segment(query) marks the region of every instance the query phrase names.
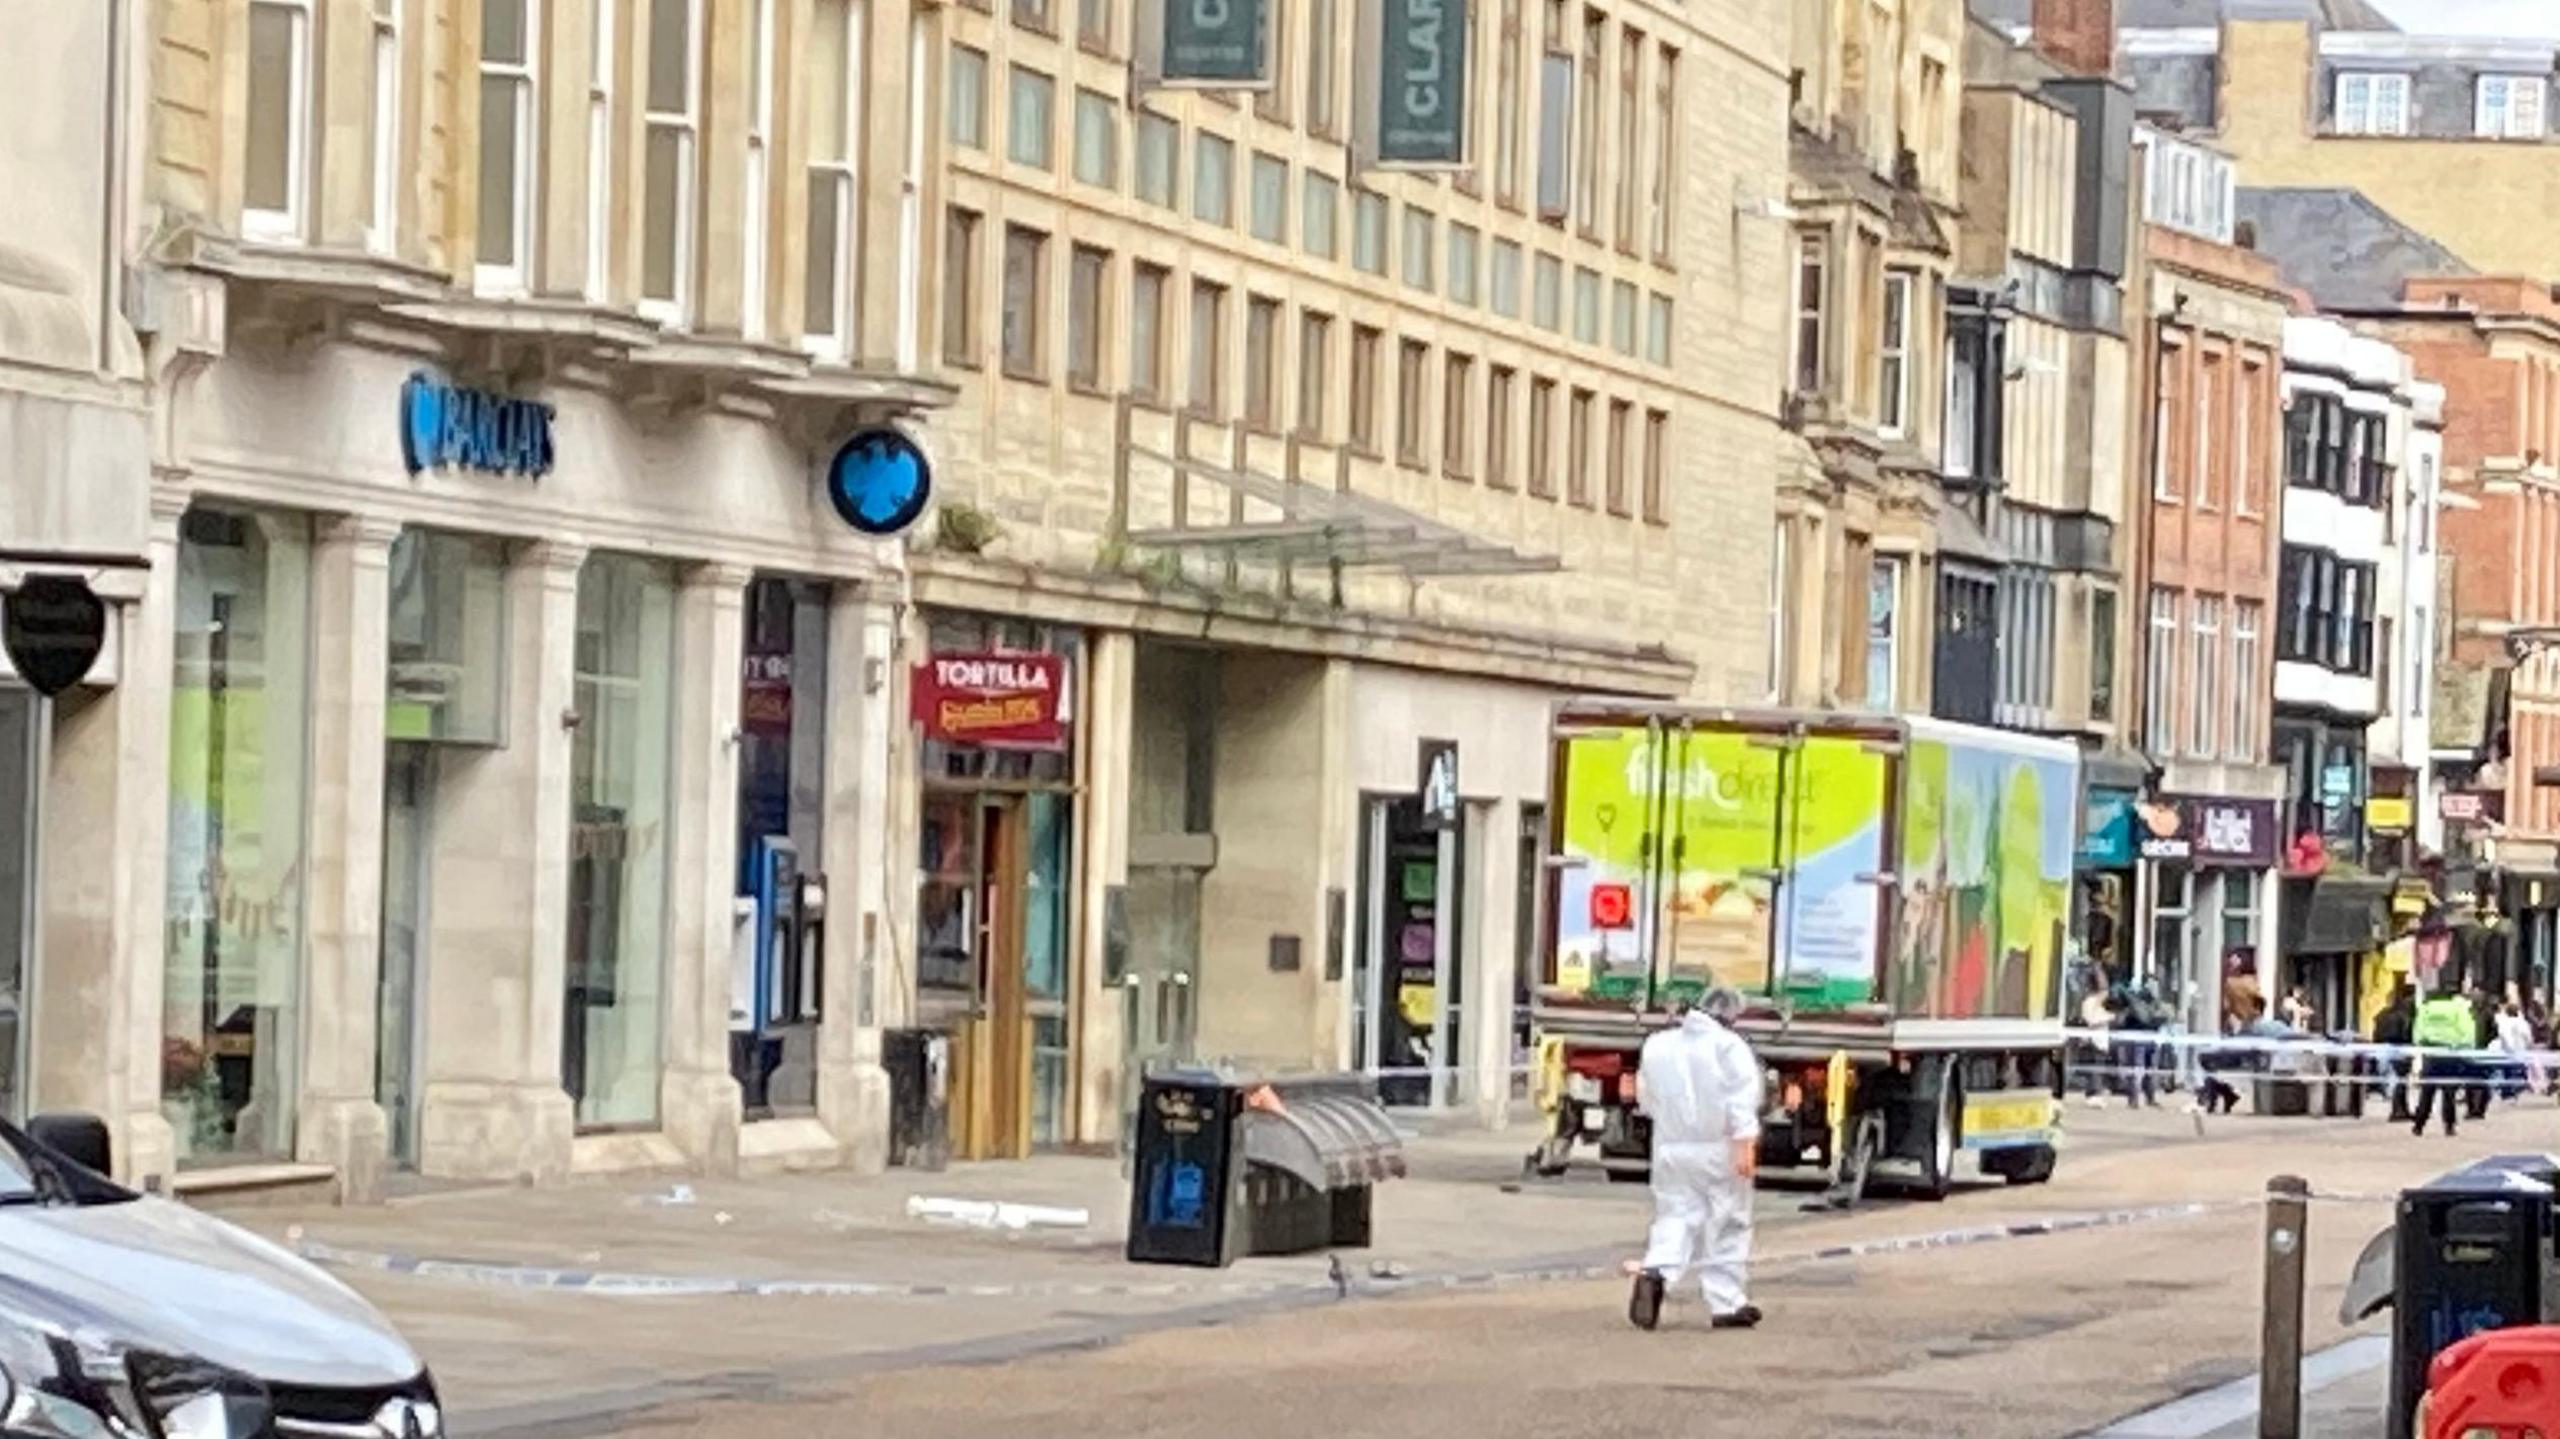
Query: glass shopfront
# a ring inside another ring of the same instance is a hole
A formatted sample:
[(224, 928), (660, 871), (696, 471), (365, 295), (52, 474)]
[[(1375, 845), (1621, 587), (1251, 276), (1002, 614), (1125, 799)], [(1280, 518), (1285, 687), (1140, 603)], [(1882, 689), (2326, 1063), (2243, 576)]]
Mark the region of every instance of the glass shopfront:
[(582, 1129), (648, 1128), (658, 1122), (666, 960), (676, 584), (666, 565), (625, 555), (596, 554), (585, 562), (579, 583), (575, 665), (575, 741), (571, 782), (572, 862), (562, 1077)]
[(31, 992), (35, 898), (36, 802), (40, 787), (40, 740), (43, 706), (31, 690), (0, 681), (0, 1119), (20, 1120), (25, 1112), (26, 1014), (31, 1007)]
[(291, 1154), (298, 1075), (300, 975), (303, 947), (309, 652), (310, 525), (304, 516), (198, 507), (181, 524), (176, 593), (166, 920), (162, 1103), (182, 1164)]
[(1071, 967), (1074, 801), (1071, 692), (1080, 646), (1074, 631), (959, 615), (937, 615), (929, 626), (931, 653), (942, 658), (1056, 657), (1056, 689), (1034, 703), (1052, 736), (1027, 743), (977, 743), (929, 732), (924, 746), (918, 905), (919, 1019), (955, 1034), (954, 1150), (964, 1158), (1015, 1156), (1072, 1138)]
[(822, 583), (765, 575), (752, 581), (745, 598), (738, 761), (738, 897), (751, 911), (732, 958), (731, 1063), (750, 1119), (814, 1112), (826, 876), (821, 871), (821, 839), (826, 797), (828, 590)]

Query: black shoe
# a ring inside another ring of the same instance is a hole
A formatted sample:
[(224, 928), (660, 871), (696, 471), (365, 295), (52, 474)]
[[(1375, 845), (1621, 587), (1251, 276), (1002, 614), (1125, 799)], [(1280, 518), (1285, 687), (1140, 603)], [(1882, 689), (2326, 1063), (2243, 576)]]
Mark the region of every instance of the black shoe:
[(1749, 1329), (1757, 1326), (1763, 1317), (1761, 1311), (1754, 1305), (1746, 1304), (1732, 1313), (1712, 1316), (1710, 1322), (1712, 1329)]
[(1633, 1283), (1628, 1312), (1630, 1320), (1640, 1330), (1652, 1331), (1657, 1328), (1665, 1294), (1665, 1281), (1661, 1274), (1648, 1270), (1638, 1274)]

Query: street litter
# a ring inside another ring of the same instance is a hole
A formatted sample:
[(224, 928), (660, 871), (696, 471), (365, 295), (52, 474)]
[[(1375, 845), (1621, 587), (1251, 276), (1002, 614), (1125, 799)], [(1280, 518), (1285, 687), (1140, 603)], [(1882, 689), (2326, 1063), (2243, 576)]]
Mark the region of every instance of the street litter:
[(1005, 1202), (910, 1196), (905, 1209), (909, 1217), (929, 1222), (978, 1228), (1020, 1231), (1035, 1227), (1082, 1228), (1090, 1223), (1089, 1211), (1082, 1208), (1062, 1208)]

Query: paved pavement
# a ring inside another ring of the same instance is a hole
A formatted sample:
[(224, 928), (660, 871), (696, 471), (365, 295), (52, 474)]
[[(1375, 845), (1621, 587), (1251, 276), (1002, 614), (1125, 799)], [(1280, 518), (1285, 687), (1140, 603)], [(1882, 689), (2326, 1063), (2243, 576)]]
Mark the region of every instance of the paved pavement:
[[(2310, 1344), (2324, 1349), (2350, 1337), (2333, 1314), (2348, 1267), (2398, 1188), (2482, 1153), (2553, 1146), (2560, 1120), (2548, 1106), (2506, 1111), (2455, 1140), (2416, 1140), (2379, 1122), (2235, 1119), (2074, 1109), (2062, 1172), (2049, 1187), (1972, 1187), (1945, 1204), (1881, 1202), (1847, 1215), (1803, 1212), (1803, 1194), (1762, 1194), (1760, 1291), (1773, 1319), (1757, 1333), (1708, 1335), (1693, 1308), (1650, 1338), (1625, 1329), (1619, 1262), (1631, 1254), (1647, 1216), (1645, 1190), (1588, 1176), (1518, 1183), (1526, 1132), (1440, 1134), (1414, 1141), (1415, 1176), (1379, 1191), (1376, 1247), (1337, 1274), (1325, 1255), (1247, 1261), (1225, 1272), (1128, 1266), (1119, 1256), (1126, 1185), (1114, 1161), (1060, 1157), (875, 1177), (796, 1175), (746, 1181), (628, 1180), (424, 1196), (372, 1209), (250, 1210), (237, 1217), (325, 1260), (389, 1311), (435, 1364), (463, 1436), (863, 1434), (1367, 1435), (1615, 1433), (1944, 1434), (1972, 1439), (2082, 1435), (2247, 1377), (2255, 1364), (2260, 1194), (2271, 1173), (2303, 1173), (2323, 1195), (2311, 1225)], [(933, 1225), (908, 1216), (916, 1196), (1086, 1208), (1086, 1226), (1015, 1233)], [(2314, 1397), (2315, 1435), (2374, 1433), (2350, 1371)], [(2195, 1412), (2161, 1439), (2208, 1439), (2245, 1416)], [(1703, 1428), (1677, 1422), (1706, 1412), (1757, 1417)]]

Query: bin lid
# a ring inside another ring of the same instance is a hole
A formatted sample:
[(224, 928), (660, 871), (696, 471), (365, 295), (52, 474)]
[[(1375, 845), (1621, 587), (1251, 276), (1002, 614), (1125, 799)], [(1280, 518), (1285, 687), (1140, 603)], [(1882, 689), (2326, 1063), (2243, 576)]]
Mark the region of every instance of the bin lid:
[(1405, 1172), (1403, 1145), (1384, 1109), (1373, 1098), (1342, 1091), (1293, 1092), (1265, 1087), (1249, 1094), (1239, 1123), (1247, 1162), (1279, 1168), (1318, 1189), (1339, 1189), (1402, 1176)]

